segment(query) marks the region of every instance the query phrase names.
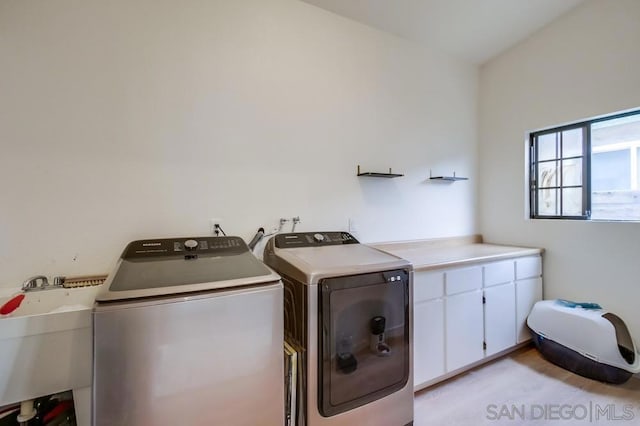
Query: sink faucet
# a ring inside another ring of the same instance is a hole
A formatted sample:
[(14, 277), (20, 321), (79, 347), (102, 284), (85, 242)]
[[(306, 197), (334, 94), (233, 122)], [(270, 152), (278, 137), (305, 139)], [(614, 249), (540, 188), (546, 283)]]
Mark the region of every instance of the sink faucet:
[(30, 291), (39, 290), (45, 290), (51, 288), (59, 287), (62, 285), (56, 281), (51, 287), (46, 276), (42, 275), (38, 275), (29, 278), (24, 282), (22, 286), (22, 290), (26, 292)]

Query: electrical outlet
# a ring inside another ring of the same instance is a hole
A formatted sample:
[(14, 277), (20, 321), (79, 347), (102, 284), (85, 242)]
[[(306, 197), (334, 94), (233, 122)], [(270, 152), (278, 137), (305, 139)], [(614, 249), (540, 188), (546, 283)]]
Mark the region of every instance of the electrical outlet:
[(209, 222), (210, 228), (210, 234), (212, 235), (216, 235), (216, 230), (217, 232), (216, 226), (217, 224), (219, 228), (220, 227), (222, 226), (222, 219), (220, 218), (210, 218)]

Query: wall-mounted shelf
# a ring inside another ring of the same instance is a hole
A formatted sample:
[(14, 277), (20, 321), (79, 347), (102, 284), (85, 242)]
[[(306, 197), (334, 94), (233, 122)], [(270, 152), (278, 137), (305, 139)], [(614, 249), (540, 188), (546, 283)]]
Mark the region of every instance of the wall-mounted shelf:
[(357, 176), (366, 176), (370, 177), (387, 178), (393, 178), (405, 176), (402, 174), (398, 174), (392, 173), (392, 169), (390, 167), (388, 173), (376, 172), (361, 172), (360, 167), (358, 164), (357, 169)]
[(446, 181), (451, 182), (464, 180), (468, 180), (468, 178), (466, 177), (457, 177), (455, 171), (454, 171), (452, 176), (432, 176), (431, 171), (430, 169), (430, 174), (429, 179), (431, 180), (435, 180)]

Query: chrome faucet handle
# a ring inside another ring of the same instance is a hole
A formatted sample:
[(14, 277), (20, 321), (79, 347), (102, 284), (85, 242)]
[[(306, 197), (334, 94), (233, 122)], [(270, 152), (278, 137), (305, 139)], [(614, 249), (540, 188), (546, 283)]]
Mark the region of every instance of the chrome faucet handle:
[(29, 278), (23, 283), (22, 290), (27, 291), (38, 289), (44, 289), (49, 285), (47, 277), (42, 275), (38, 275)]

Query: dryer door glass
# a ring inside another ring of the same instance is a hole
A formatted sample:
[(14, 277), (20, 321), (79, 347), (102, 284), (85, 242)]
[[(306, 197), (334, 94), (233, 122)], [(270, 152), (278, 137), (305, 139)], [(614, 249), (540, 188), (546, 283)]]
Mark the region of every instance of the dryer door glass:
[(319, 351), (319, 411), (324, 416), (331, 416), (352, 409), (388, 395), (404, 387), (408, 380), (410, 351), (409, 340), (409, 276), (406, 270), (395, 270), (375, 273), (326, 279), (319, 283)]

